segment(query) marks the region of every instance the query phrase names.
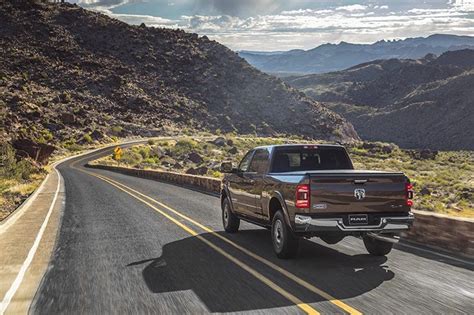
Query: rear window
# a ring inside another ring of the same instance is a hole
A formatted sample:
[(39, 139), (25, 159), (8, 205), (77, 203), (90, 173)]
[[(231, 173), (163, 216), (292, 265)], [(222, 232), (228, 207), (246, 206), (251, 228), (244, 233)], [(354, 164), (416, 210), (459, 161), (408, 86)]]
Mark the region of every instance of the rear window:
[(281, 148), (276, 148), (273, 158), (272, 167), (272, 172), (291, 172), (300, 171), (323, 170), (334, 170), (353, 169), (352, 164), (344, 148), (338, 147), (286, 147)]

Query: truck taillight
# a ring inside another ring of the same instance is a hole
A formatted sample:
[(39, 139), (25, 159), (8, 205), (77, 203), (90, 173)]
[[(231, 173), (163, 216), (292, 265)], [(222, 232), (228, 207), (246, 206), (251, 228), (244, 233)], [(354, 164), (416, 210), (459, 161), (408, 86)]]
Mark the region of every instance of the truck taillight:
[(302, 184), (297, 186), (296, 191), (296, 197), (295, 204), (296, 208), (309, 208), (310, 204), (310, 186), (307, 184)]
[(406, 198), (406, 205), (410, 207), (413, 206), (413, 199), (412, 201), (414, 194), (413, 189), (413, 185), (409, 183), (407, 183), (405, 184)]

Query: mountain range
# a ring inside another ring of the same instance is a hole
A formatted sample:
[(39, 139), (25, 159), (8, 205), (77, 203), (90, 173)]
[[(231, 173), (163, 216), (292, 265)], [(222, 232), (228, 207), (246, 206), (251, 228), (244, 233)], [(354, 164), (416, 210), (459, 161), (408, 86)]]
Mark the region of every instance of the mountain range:
[(387, 41), (383, 40), (370, 44), (356, 44), (344, 42), (337, 44), (324, 44), (309, 50), (298, 50), (271, 52), (245, 51), (240, 51), (239, 55), (244, 58), (252, 65), (265, 72), (281, 76), (316, 73), (321, 73), (342, 70), (354, 66), (358, 64), (380, 59), (418, 59), (430, 53), (439, 55), (447, 51), (459, 50), (469, 48), (474, 49), (474, 36), (462, 36), (443, 34), (435, 34), (427, 37), (408, 38), (403, 40), (399, 40)]
[(351, 141), (358, 138), (353, 126), (339, 115), (278, 79), (254, 68), (228, 48), (204, 36), (171, 29), (151, 28), (144, 25), (132, 26), (97, 12), (89, 11), (72, 4), (49, 4), (32, 1), (1, 1), (0, 7), (0, 112), (2, 123), (0, 137), (7, 141), (24, 138), (45, 143), (56, 144), (96, 140), (111, 136), (152, 135), (182, 131), (183, 129), (262, 134), (297, 134), (314, 138), (338, 141)]
[(286, 81), (345, 117), (353, 124), (360, 137), (365, 140), (393, 142), (405, 148), (425, 148), (447, 150), (474, 150), (474, 50), (466, 49), (445, 52), (438, 57), (431, 53), (417, 60), (409, 59), (399, 59), (377, 60), (365, 63), (340, 71), (322, 74), (288, 77)]

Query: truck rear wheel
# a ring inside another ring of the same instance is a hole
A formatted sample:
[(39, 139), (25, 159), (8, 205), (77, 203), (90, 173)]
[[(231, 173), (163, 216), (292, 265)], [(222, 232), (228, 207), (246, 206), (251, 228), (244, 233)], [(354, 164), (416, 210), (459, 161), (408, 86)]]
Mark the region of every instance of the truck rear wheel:
[(224, 229), (226, 232), (230, 233), (234, 233), (238, 231), (240, 224), (240, 219), (231, 211), (230, 204), (228, 198), (225, 198), (222, 204), (222, 218)]
[(393, 243), (383, 241), (375, 239), (369, 236), (364, 236), (363, 239), (364, 244), (367, 250), (371, 255), (378, 256), (384, 256), (388, 254), (392, 250), (393, 244)]
[(298, 250), (299, 244), (299, 238), (294, 235), (291, 230), (285, 222), (283, 212), (280, 210), (276, 212), (273, 218), (271, 231), (273, 247), (277, 257), (282, 258), (291, 258), (296, 256)]

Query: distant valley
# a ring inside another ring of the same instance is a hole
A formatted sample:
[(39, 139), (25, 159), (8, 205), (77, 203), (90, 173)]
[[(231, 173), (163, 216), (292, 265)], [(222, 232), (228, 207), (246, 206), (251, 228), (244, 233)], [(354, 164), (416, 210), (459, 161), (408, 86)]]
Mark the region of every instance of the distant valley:
[(466, 49), (443, 53), (438, 57), (432, 54), (416, 60), (408, 59), (398, 59), (378, 60), (361, 64), (341, 71), (319, 74), (289, 77), (285, 79), (289, 84), (301, 90), (314, 99), (320, 101), (352, 122), (361, 138), (365, 140), (393, 142), (405, 148), (425, 148), (445, 150), (474, 150), (474, 50)]

